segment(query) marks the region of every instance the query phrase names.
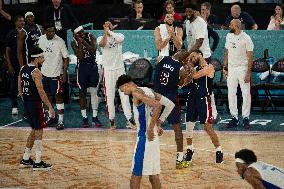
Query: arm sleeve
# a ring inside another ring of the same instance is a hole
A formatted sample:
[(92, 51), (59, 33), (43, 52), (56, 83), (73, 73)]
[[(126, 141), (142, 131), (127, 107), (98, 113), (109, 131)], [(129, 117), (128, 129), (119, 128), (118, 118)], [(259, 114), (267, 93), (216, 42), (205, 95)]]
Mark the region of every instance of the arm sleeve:
[(62, 40), (60, 45), (61, 47), (61, 51), (63, 58), (68, 58), (69, 55), (68, 52), (67, 48), (64, 41)]
[(164, 106), (165, 106), (165, 107), (159, 119), (163, 122), (165, 121), (165, 120), (169, 115), (173, 109), (175, 105), (172, 101), (167, 98), (163, 96), (161, 96), (161, 98), (159, 102), (161, 104)]
[(253, 51), (254, 47), (254, 45), (250, 37), (248, 35), (246, 42), (246, 51)]
[(114, 33), (113, 31), (109, 31), (109, 34), (114, 37), (114, 40), (115, 38), (116, 42), (121, 43), (124, 41), (124, 35), (120, 33)]

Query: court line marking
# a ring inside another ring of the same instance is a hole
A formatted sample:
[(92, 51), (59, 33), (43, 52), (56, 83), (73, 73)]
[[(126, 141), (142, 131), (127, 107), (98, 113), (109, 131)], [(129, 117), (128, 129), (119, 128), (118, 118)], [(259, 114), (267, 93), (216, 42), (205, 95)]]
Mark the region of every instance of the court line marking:
[(17, 123), (21, 122), (22, 121), (24, 120), (22, 119), (19, 120), (2, 126), (0, 126), (0, 128), (4, 128), (14, 124)]

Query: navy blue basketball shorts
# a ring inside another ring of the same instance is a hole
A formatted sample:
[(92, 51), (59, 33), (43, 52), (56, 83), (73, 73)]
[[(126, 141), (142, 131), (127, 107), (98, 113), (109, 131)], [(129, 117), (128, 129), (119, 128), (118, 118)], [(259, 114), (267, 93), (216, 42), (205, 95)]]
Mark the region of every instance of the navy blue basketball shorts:
[(201, 125), (202, 124), (208, 123), (212, 124), (212, 111), (211, 100), (210, 96), (200, 97), (196, 95), (189, 94), (186, 105), (186, 122), (195, 122), (199, 120)]
[(93, 63), (80, 63), (82, 64), (78, 64), (77, 75), (77, 82), (80, 89), (86, 89), (90, 87), (97, 87), (99, 80), (99, 76), (97, 64)]
[(38, 130), (46, 127), (46, 120), (44, 112), (44, 109), (41, 101), (24, 101), (24, 109), (29, 123), (32, 128), (33, 129)]
[(43, 77), (42, 81), (45, 92), (49, 95), (51, 95), (62, 94), (63, 92), (63, 88), (62, 83), (64, 82), (60, 81), (60, 78), (58, 77), (49, 77), (43, 76)]
[(174, 103), (175, 105), (173, 109), (169, 115), (167, 119), (168, 123), (171, 124), (176, 124), (181, 123), (181, 106), (179, 104), (179, 100), (177, 95), (175, 94), (161, 94), (166, 97)]

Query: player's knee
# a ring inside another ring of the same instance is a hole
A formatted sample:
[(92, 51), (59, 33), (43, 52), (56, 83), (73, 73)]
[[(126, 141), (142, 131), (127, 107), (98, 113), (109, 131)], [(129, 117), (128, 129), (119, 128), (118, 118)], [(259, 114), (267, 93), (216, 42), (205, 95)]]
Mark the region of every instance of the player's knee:
[(193, 130), (195, 126), (195, 122), (187, 122), (186, 125), (186, 137), (189, 138), (193, 138)]
[(212, 124), (207, 123), (204, 125), (204, 129), (207, 133), (211, 133), (213, 131)]

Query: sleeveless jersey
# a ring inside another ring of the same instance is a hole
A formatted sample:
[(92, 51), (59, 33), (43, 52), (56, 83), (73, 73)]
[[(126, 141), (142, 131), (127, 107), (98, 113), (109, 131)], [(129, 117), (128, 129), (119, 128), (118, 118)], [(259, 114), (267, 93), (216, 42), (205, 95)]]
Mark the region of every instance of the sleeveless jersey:
[(39, 38), (42, 34), (42, 33), (40, 29), (39, 25), (35, 24), (35, 28), (36, 29), (32, 30), (31, 29), (27, 24), (24, 28), (24, 30), (26, 34), (25, 45), (26, 51), (26, 55), (28, 55), (29, 51), (33, 48), (37, 46), (37, 43)]
[(27, 64), (21, 68), (20, 74), (22, 91), (23, 99), (26, 101), (40, 101), (41, 99), (38, 92), (36, 85), (33, 79), (32, 80), (32, 75), (35, 70), (38, 69), (35, 65)]
[(154, 80), (154, 91), (162, 94), (169, 93), (177, 93), (178, 86), (179, 80), (179, 72), (182, 66), (178, 61), (169, 56), (166, 56), (161, 59), (161, 61), (156, 65), (155, 69)]
[[(193, 81), (191, 85), (191, 89), (190, 93), (196, 95), (200, 97), (204, 97), (212, 94), (212, 85), (213, 79), (206, 76), (204, 76), (198, 79), (193, 79)], [(196, 71), (198, 71), (202, 69), (201, 67), (197, 67)]]
[(277, 189), (284, 188), (284, 169), (278, 168), (272, 165), (267, 164), (263, 162), (257, 162), (252, 164), (248, 166), (251, 167), (257, 170), (261, 176), (263, 185), (268, 189)]
[[(82, 63), (95, 63), (96, 59), (96, 55), (94, 54), (93, 56), (87, 49), (83, 44), (83, 48), (84, 58), (81, 60), (79, 60), (80, 65)], [(91, 35), (90, 33), (86, 33), (84, 40), (89, 44), (91, 44)], [(79, 44), (78, 41), (74, 38), (73, 39), (78, 47)]]

